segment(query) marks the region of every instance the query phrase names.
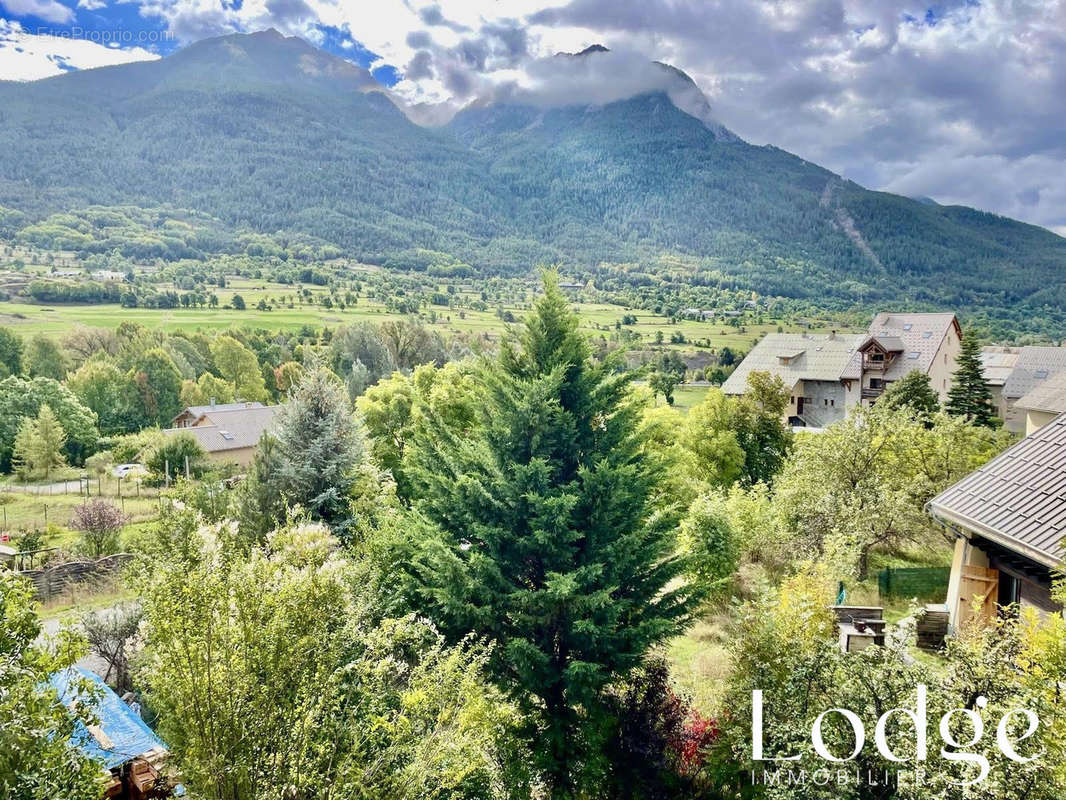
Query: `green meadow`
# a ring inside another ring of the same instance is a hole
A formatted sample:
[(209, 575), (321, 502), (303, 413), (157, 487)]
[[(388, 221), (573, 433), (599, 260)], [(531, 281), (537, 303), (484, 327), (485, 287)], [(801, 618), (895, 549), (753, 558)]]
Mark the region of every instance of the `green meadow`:
[[(298, 302), (298, 291), (292, 286), (235, 278), (223, 289), (217, 290), (221, 307), (159, 309), (125, 308), (117, 304), (40, 304), (18, 300), (0, 301), (0, 325), (8, 326), (25, 336), (41, 333), (59, 337), (76, 325), (113, 328), (126, 321), (168, 331), (216, 330), (237, 327), (295, 330), (304, 326), (333, 327), (363, 321), (376, 322), (404, 318), (401, 314), (390, 312), (383, 303), (364, 296), (347, 308), (327, 308), (316, 302)], [(639, 337), (632, 344), (657, 345), (660, 332), (663, 346), (686, 350), (729, 348), (739, 353), (747, 352), (764, 334), (778, 330), (798, 331), (802, 328), (778, 320), (740, 326), (690, 320), (673, 321), (666, 316), (604, 303), (574, 303), (583, 328), (592, 335), (610, 339), (623, 315), (635, 316), (635, 322), (622, 328)], [(481, 311), (431, 306), (424, 308), (422, 317), (442, 333), (498, 337), (508, 326), (494, 310)], [(227, 308), (234, 294), (242, 295), (246, 310)], [(522, 306), (503, 307), (517, 319), (526, 311)], [(671, 345), (670, 338), (680, 332), (685, 342)], [(315, 298), (327, 293), (326, 288), (316, 287), (311, 290)], [(260, 300), (265, 301), (270, 310), (256, 309)]]

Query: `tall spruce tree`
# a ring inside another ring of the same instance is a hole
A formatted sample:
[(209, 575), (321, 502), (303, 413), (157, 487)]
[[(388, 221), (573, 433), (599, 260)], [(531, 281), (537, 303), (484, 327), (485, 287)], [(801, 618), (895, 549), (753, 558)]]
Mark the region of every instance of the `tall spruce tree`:
[(996, 412), (988, 386), (985, 381), (980, 358), (980, 344), (976, 337), (972, 333), (962, 336), (960, 352), (958, 356), (945, 410), (952, 415), (964, 417), (976, 425), (994, 428)]
[(275, 430), (277, 453), (270, 449), (269, 458), (276, 463), (272, 467), (264, 462), (269, 457), (265, 451), (255, 469), (257, 476), (264, 468), (273, 470), (272, 484), (279, 487), (287, 504), (300, 504), (314, 519), (326, 523), (341, 537), (348, 536), (352, 522), (351, 493), (357, 470), (365, 455), (365, 445), (352, 411), (347, 393), (339, 378), (322, 364), (315, 364), (307, 371), (278, 415)]
[(597, 743), (607, 717), (603, 700), (604, 686), (636, 667), (651, 647), (680, 631), (695, 601), (687, 588), (667, 587), (682, 569), (673, 545), (678, 516), (658, 504), (661, 475), (646, 451), (639, 425), (643, 406), (630, 391), (629, 378), (612, 363), (596, 365), (552, 273), (544, 279), (544, 292), (520, 332), (504, 343), (498, 361), (483, 364), (478, 423), (457, 430), (427, 409), (408, 452), (415, 510), (437, 530), (416, 561), (422, 607), (453, 640), (472, 633), (497, 641), (493, 675), (523, 706), (533, 723), (530, 738), (553, 798), (573, 797), (597, 766)]

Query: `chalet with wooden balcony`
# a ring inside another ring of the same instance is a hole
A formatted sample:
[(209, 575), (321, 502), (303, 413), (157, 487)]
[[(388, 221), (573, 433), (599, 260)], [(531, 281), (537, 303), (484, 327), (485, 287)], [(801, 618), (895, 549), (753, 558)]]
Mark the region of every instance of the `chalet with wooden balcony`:
[(955, 315), (950, 313), (900, 313), (882, 312), (875, 316), (868, 330), (867, 338), (858, 348), (862, 356), (862, 376), (861, 399), (870, 402), (875, 401), (891, 383), (916, 370), (929, 376), (931, 385), (942, 403), (946, 402), (957, 355), (961, 348), (961, 329)]
[(823, 427), (844, 418), (849, 410), (858, 404), (875, 402), (891, 382), (916, 369), (929, 375), (933, 388), (945, 402), (961, 341), (961, 331), (954, 314), (918, 314), (887, 312), (876, 314), (866, 334), (769, 334), (754, 347), (723, 385), (725, 393), (739, 395), (746, 390), (748, 376), (754, 371), (763, 371), (780, 376), (790, 390), (789, 417), (793, 424), (814, 427)]
[(1052, 597), (1052, 584), (1063, 563), (1062, 539), (1066, 532), (1066, 414), (1062, 414), (930, 501), (926, 510), (956, 537), (947, 601), (950, 628), (955, 631), (970, 623), (988, 621), (1000, 613), (1010, 613), (1019, 608), (1033, 608), (1042, 613), (1062, 613), (1062, 608)]

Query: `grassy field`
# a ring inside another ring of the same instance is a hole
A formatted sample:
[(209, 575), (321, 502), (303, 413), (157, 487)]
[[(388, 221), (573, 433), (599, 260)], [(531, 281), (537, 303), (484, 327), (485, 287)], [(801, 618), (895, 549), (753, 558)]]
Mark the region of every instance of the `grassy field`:
[[(32, 530), (44, 531), (50, 523), (66, 528), (76, 507), (86, 502), (86, 498), (75, 493), (59, 494), (38, 494), (15, 491), (7, 487), (0, 493), (0, 531), (8, 531), (13, 535)], [(143, 521), (154, 517), (158, 509), (158, 499), (145, 492), (141, 496), (107, 497), (108, 501), (120, 507), (131, 522)], [(52, 543), (58, 546), (68, 544), (64, 542)]]
[[(674, 407), (682, 412), (686, 412), (694, 406), (699, 404), (705, 397), (710, 387), (708, 386), (683, 386), (678, 387), (674, 392)], [(661, 398), (658, 398), (656, 402), (661, 403)]]
[[(242, 311), (226, 308), (128, 309), (116, 304), (40, 304), (16, 300), (0, 302), (0, 325), (8, 326), (23, 335), (45, 334), (56, 337), (68, 332), (73, 325), (113, 328), (125, 321), (165, 330), (222, 330), (237, 326), (287, 330), (296, 330), (306, 325), (334, 327), (360, 321), (380, 322), (389, 319), (401, 319), (402, 315), (391, 313), (382, 302), (362, 295), (353, 306), (327, 308), (316, 302), (300, 302), (295, 286), (236, 277), (230, 277), (225, 288), (216, 291), (222, 305), (228, 305), (235, 293), (242, 296), (248, 308)], [(746, 352), (766, 333), (780, 329), (797, 332), (800, 328), (775, 319), (743, 326), (688, 320), (673, 322), (664, 316), (605, 303), (574, 303), (582, 328), (594, 336), (602, 335), (610, 339), (624, 313), (633, 315), (637, 320), (623, 329), (638, 335), (640, 344), (656, 344), (661, 332), (664, 346), (687, 350), (702, 348), (718, 350), (727, 346), (737, 352)], [(480, 311), (431, 306), (422, 313), (424, 320), (435, 314), (434, 328), (445, 334), (471, 334), (498, 337), (508, 326), (493, 310)], [(526, 311), (524, 304), (503, 308), (518, 318)], [(307, 287), (316, 299), (328, 293), (326, 287)], [(680, 332), (686, 343), (670, 345), (670, 337)], [(467, 287), (459, 296), (472, 301), (475, 293)], [(261, 299), (271, 306), (271, 311), (254, 308)], [(159, 283), (160, 291), (174, 288), (166, 283)]]

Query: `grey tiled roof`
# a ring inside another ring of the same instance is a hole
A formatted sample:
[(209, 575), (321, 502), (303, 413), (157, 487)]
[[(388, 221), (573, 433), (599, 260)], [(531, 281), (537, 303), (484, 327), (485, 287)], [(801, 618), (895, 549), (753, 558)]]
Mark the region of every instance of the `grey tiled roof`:
[(1016, 401), (1015, 405), (1020, 408), (1061, 414), (1066, 412), (1066, 372), (1062, 372), (1042, 382), (1022, 397)]
[(240, 402), (202, 405), (198, 406), (189, 406), (176, 416), (175, 419), (179, 418), (187, 413), (196, 419), (208, 413), (241, 410), (248, 408), (262, 408), (263, 404), (259, 402), (248, 402), (242, 401)]
[(193, 436), (207, 452), (219, 452), (255, 446), (263, 433), (271, 428), (280, 406), (263, 406), (259, 403), (257, 408), (244, 408), (242, 403), (242, 408), (226, 411), (213, 410), (209, 416), (213, 424), (167, 429), (161, 432), (169, 437), (186, 433)]
[(1066, 532), (1066, 413), (998, 456), (930, 501), (928, 509), (935, 517), (995, 541), (1037, 562), (1056, 567), (1063, 559), (1062, 539)]
[(1021, 351), (1021, 347), (993, 346), (984, 346), (981, 352), (981, 361), (985, 382), (992, 386), (1003, 386), (1015, 368)]
[(904, 354), (894, 359), (884, 372), (885, 380), (897, 380), (916, 369), (924, 373), (928, 372), (944, 338), (957, 324), (954, 313), (909, 313), (881, 312), (875, 316), (868, 330), (869, 335), (881, 341), (888, 340)]
[(1025, 395), (1048, 378), (1066, 371), (1066, 347), (1026, 346), (1021, 348), (1015, 368), (1005, 382), (1003, 392), (1004, 397), (1019, 398)]
[[(758, 342), (724, 383), (723, 390), (728, 394), (742, 394), (746, 388), (748, 375), (754, 371), (763, 371), (780, 376), (790, 389), (799, 380), (839, 381), (856, 353), (857, 346), (866, 337), (855, 334), (811, 334), (771, 333)], [(782, 363), (782, 358), (788, 358), (788, 364)]]
[[(876, 315), (866, 334), (769, 334), (754, 347), (723, 385), (726, 394), (743, 394), (748, 376), (752, 371), (765, 371), (780, 376), (789, 387), (801, 380), (836, 381), (861, 379), (862, 374), (862, 358), (857, 348), (874, 338), (888, 351), (900, 353), (883, 373), (887, 380), (897, 380), (916, 368), (927, 373), (946, 334), (958, 325), (953, 313), (905, 313), (883, 312)], [(789, 357), (789, 363), (781, 364), (782, 357)]]
[(875, 342), (885, 351), (890, 353), (895, 352), (902, 352), (904, 349), (904, 344), (902, 338), (895, 336), (880, 335), (882, 336), (872, 336), (868, 337), (867, 342)]

